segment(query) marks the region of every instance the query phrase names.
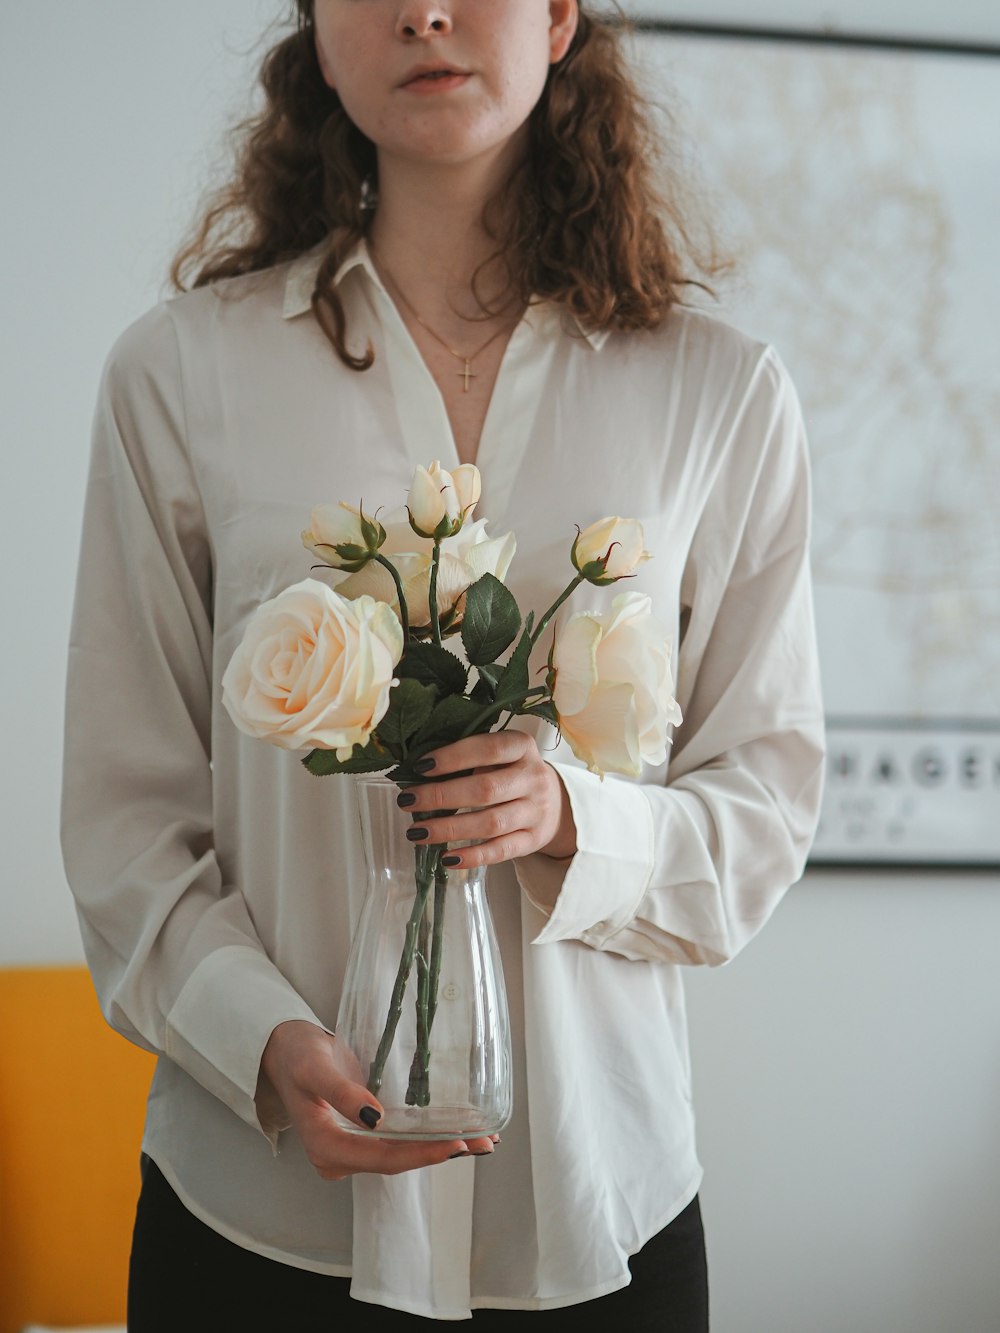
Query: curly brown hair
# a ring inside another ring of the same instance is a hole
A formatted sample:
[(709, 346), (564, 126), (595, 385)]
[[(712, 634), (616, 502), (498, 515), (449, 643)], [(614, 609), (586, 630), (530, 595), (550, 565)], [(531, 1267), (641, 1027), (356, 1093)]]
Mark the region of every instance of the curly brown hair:
[[(580, 2), (579, 24), (566, 56), (551, 69), (542, 95), (530, 117), (530, 149), (499, 195), (489, 202), (483, 218), (509, 276), (509, 290), (523, 302), (548, 299), (562, 304), (588, 328), (634, 330), (657, 327), (690, 285), (711, 292), (705, 279), (723, 269), (703, 220), (696, 229), (689, 223), (690, 197), (682, 207), (676, 172), (669, 171), (653, 105), (641, 94), (622, 49), (620, 34), (627, 20), (596, 19)], [(171, 265), (170, 278), (177, 291), (260, 270), (292, 258), (328, 239), (313, 295), (313, 311), (342, 361), (358, 371), (372, 365), (372, 353), (354, 357), (347, 348), (345, 313), (332, 279), (349, 251), (367, 231), (373, 213), (362, 207), (362, 187), (377, 175), (376, 146), (350, 121), (337, 95), (324, 83), (314, 46), (313, 0), (294, 0), (295, 30), (266, 52), (259, 76), (266, 100), (263, 110), (234, 128), (237, 156), (234, 178), (211, 195), (206, 210)]]

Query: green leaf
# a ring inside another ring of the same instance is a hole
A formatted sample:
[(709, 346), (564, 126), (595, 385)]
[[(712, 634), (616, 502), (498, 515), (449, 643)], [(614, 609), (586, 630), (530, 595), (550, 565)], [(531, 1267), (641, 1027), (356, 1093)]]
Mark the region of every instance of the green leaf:
[(470, 698), (460, 695), (451, 695), (440, 701), (433, 710), (425, 725), (414, 739), (414, 746), (426, 750), (462, 737), (469, 726), (482, 710), (480, 706)]
[(481, 576), (466, 592), (466, 603), (462, 626), (462, 639), (469, 662), (477, 666), (494, 662), (512, 643), (521, 625), (521, 616), (513, 595), (496, 577), (488, 573)]
[(391, 691), (388, 710), (376, 727), (379, 741), (396, 756), (401, 757), (409, 740), (424, 724), (431, 714), (437, 694), (433, 688), (416, 680), (403, 678)]
[(396, 668), (396, 673), (400, 679), (410, 679), (435, 687), (439, 695), (463, 695), (468, 679), (468, 669), (455, 654), (430, 642), (409, 642), (406, 646), (402, 657)]
[(495, 697), (497, 685), (505, 669), (503, 665), (498, 663), (481, 664), (477, 669), (480, 679), (484, 681), (491, 693), (491, 697)]
[[(507, 699), (520, 694), (521, 702), (529, 687), (528, 661), (532, 647), (530, 633), (526, 629), (505, 667), (496, 687), (496, 699)], [(517, 705), (509, 705), (513, 710)]]
[(486, 680), (480, 679), (474, 686), (470, 692), (470, 697), (478, 706), (483, 707), (493, 703), (495, 698), (495, 691)]
[(357, 774), (381, 771), (388, 768), (393, 762), (393, 756), (387, 751), (370, 742), (365, 748), (356, 744), (350, 757), (343, 761), (337, 759), (335, 750), (315, 749), (302, 759), (303, 764), (314, 776), (324, 776), (336, 774)]
[(523, 715), (541, 717), (558, 728), (560, 724), (558, 713), (552, 701), (544, 699), (532, 706), (516, 710)]
[(492, 704), (496, 697), (496, 687), (504, 669), (503, 664), (493, 663), (491, 664), (484, 664), (477, 667), (479, 678), (470, 693), (470, 697), (481, 706)]

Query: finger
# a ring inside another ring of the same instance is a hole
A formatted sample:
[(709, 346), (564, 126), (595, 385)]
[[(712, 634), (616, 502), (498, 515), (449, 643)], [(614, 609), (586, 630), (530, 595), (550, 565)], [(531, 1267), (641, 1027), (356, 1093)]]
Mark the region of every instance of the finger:
[(496, 805), (530, 795), (533, 782), (529, 765), (519, 761), (498, 767), (463, 771), (461, 776), (426, 782), (419, 787), (401, 792), (397, 798), (397, 804), (402, 808), (410, 810), (415, 821), (453, 817), (460, 811)]
[(471, 1150), (466, 1140), (460, 1139), (432, 1142), (399, 1142), (355, 1135), (336, 1126), (331, 1116), (325, 1133), (312, 1135), (304, 1141), (308, 1159), (322, 1179), (337, 1180), (363, 1173), (394, 1175), (437, 1165), (456, 1157), (469, 1155)]
[(470, 841), (483, 841), (500, 838), (521, 831), (529, 831), (537, 820), (537, 807), (528, 799), (523, 797), (498, 804), (489, 804), (484, 807), (463, 812), (449, 811), (439, 815), (428, 812), (429, 818), (414, 814), (414, 825), (406, 831), (409, 841), (436, 845)]
[(332, 1050), (332, 1066), (322, 1090), (324, 1102), (335, 1109), (345, 1120), (369, 1130), (376, 1129), (384, 1114), (384, 1108), (378, 1099), (353, 1077), (358, 1067), (357, 1060), (348, 1044), (335, 1038)]
[(442, 857), (442, 864), (449, 870), (469, 869), (500, 863), (529, 855), (544, 845), (540, 837), (525, 831), (466, 846), (450, 847)]
[(520, 731), (497, 731), (478, 734), (455, 741), (429, 752), (423, 759), (435, 761), (433, 767), (426, 771), (429, 777), (435, 778), (472, 768), (514, 763), (525, 754), (530, 746), (536, 745), (533, 738)]

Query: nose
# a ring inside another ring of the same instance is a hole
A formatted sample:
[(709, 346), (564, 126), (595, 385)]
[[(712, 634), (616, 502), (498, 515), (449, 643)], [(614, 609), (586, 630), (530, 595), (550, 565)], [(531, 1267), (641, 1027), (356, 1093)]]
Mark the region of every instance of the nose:
[(397, 35), (406, 38), (424, 38), (448, 34), (452, 29), (452, 18), (446, 6), (440, 2), (434, 3), (429, 0), (406, 0), (400, 7), (396, 28)]

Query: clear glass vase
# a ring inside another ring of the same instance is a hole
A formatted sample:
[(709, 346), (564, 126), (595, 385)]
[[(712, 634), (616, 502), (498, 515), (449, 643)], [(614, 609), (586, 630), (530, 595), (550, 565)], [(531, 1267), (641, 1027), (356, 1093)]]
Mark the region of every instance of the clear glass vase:
[(344, 1128), (385, 1138), (433, 1140), (496, 1133), (509, 1121), (512, 1108), (510, 1030), (502, 966), (486, 894), (486, 868), (448, 869), (441, 864), (447, 846), (422, 846), (405, 838), (413, 817), (395, 804), (400, 788), (390, 779), (381, 776), (356, 779), (368, 883), (359, 923), (352, 942), (336, 1028), (338, 1054), (349, 1076), (366, 1085), (385, 1110), (375, 1132), (344, 1121)]

